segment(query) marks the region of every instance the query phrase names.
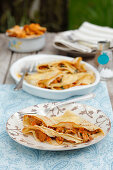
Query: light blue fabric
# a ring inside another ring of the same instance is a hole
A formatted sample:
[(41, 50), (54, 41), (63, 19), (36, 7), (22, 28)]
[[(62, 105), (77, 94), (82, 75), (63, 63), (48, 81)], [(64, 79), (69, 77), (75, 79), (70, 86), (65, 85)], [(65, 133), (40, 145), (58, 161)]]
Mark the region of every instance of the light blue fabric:
[[(0, 170), (113, 170), (113, 124), (109, 133), (102, 141), (94, 145), (81, 149), (70, 151), (55, 152), (47, 151), (42, 151), (28, 148), (21, 145), (12, 140), (8, 135), (5, 129), (5, 125), (8, 118), (14, 113), (19, 110), (28, 106), (44, 102), (52, 101), (45, 99), (35, 97), (26, 93), (22, 91), (15, 92), (13, 89), (15, 85), (0, 85)], [(96, 97), (90, 100), (82, 102), (83, 103), (90, 105), (102, 110), (110, 119), (112, 123), (113, 119), (113, 115), (111, 106), (107, 90), (105, 83), (100, 83), (95, 91)]]

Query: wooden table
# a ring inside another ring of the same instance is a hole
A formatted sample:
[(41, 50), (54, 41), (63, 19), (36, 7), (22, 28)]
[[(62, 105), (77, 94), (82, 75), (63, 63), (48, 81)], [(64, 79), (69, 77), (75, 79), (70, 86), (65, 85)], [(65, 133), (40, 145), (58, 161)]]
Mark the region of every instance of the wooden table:
[[(70, 55), (65, 52), (62, 52), (55, 49), (52, 45), (53, 40), (55, 35), (57, 34), (53, 33), (47, 33), (47, 41), (46, 45), (44, 49), (38, 52), (26, 53), (17, 53), (11, 52), (8, 48), (8, 43), (6, 38), (4, 34), (0, 34), (0, 84), (13, 84), (15, 83), (13, 79), (11, 77), (9, 73), (10, 66), (17, 60), (25, 56), (33, 54), (42, 53), (49, 54), (53, 54)], [(107, 85), (110, 98), (112, 106), (113, 108), (113, 79), (109, 80), (107, 80)], [(84, 58), (84, 60), (93, 65), (94, 66), (95, 66), (94, 61), (94, 57), (87, 57), (89, 58)]]

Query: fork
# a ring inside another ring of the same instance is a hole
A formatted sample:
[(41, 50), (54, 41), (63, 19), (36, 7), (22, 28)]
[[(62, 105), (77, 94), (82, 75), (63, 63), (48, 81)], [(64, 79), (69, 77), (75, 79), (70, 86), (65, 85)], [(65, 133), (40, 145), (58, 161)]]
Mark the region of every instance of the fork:
[(72, 33), (69, 35), (68, 36), (69, 40), (74, 43), (75, 42), (79, 42), (79, 43), (88, 47), (94, 50), (98, 49), (97, 48), (97, 47), (96, 43), (95, 43), (91, 41), (86, 41), (88, 40), (74, 38), (74, 34)]
[(56, 104), (48, 108), (39, 109), (38, 108), (36, 112), (30, 112), (24, 113), (26, 112), (22, 112), (20, 113), (24, 115), (29, 114), (37, 114), (45, 116), (47, 116), (50, 111), (60, 106), (67, 105), (65, 104), (70, 104), (74, 102), (82, 101), (91, 99), (95, 97), (95, 94), (93, 93), (92, 93), (82, 96), (71, 99), (63, 102), (56, 102)]
[(36, 64), (33, 64), (23, 69), (22, 74), (22, 76), (20, 80), (16, 85), (14, 89), (15, 90), (20, 90), (22, 87), (24, 79), (24, 77), (26, 74), (27, 72), (29, 74), (33, 73), (36, 69)]
[(75, 36), (73, 32), (70, 32), (72, 33), (66, 36), (62, 35), (63, 39), (66, 39), (72, 43), (78, 42), (83, 45), (85, 45), (85, 46), (94, 50), (96, 50), (96, 46), (97, 46), (94, 42), (90, 41), (89, 41), (82, 39), (75, 38)]

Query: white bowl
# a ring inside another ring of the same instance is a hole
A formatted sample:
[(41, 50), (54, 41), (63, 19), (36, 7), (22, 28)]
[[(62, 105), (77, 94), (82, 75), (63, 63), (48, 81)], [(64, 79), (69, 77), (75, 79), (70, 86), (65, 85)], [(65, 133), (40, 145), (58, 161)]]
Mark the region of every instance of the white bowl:
[[(100, 76), (98, 72), (94, 67), (89, 64), (85, 62), (81, 62), (84, 63), (85, 63), (87, 69), (88, 69), (92, 70), (95, 74), (96, 78), (95, 82), (89, 85), (76, 86), (68, 89), (62, 90), (56, 90), (46, 89), (34, 86), (30, 84), (28, 84), (25, 80), (23, 83), (23, 90), (33, 95), (38, 96), (43, 98), (54, 99), (56, 100), (69, 98), (69, 97), (77, 95), (82, 95), (87, 94), (93, 91), (97, 86), (100, 80)], [(25, 67), (27, 65), (33, 63), (39, 64), (52, 61), (63, 60), (69, 60), (69, 61), (73, 60), (73, 58), (65, 56), (56, 55), (44, 54), (38, 54), (36, 55), (32, 55), (25, 57), (21, 59), (20, 59), (13, 64), (10, 69), (10, 73), (13, 78), (16, 82), (16, 84), (19, 80), (18, 76), (17, 78), (17, 73), (21, 72), (21, 69)]]
[(45, 46), (45, 38), (46, 40), (45, 36), (45, 32), (44, 34), (33, 38), (21, 38), (13, 37), (9, 37), (7, 33), (6, 36), (7, 36), (9, 41), (8, 48), (13, 51), (18, 52), (30, 52), (37, 51), (41, 49)]

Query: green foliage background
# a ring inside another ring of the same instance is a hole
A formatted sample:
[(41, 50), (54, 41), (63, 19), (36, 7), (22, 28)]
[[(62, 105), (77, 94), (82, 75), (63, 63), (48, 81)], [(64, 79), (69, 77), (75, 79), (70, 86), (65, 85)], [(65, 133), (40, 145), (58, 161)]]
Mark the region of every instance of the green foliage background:
[[(104, 26), (108, 26), (113, 27), (113, 0), (48, 0), (48, 4), (50, 5), (48, 9), (55, 9), (53, 10), (47, 10), (41, 9), (34, 12), (33, 16), (30, 15), (30, 13), (31, 7), (34, 1), (35, 0), (1, 0), (0, 11), (0, 32), (4, 32), (9, 28), (16, 24), (21, 25), (28, 24), (31, 22), (39, 22), (41, 21), (41, 17), (45, 17), (44, 16), (40, 16), (40, 10), (45, 11), (45, 15), (43, 12), (43, 15), (48, 16), (47, 13), (51, 12), (50, 19), (51, 23), (45, 19), (43, 19), (43, 25), (48, 27), (48, 31), (58, 31), (70, 29), (75, 29), (79, 27), (84, 21), (88, 21), (92, 23)], [(62, 22), (61, 19), (62, 16), (64, 21), (65, 20), (67, 19), (64, 14), (60, 17), (58, 16), (59, 20), (59, 22), (57, 18), (57, 22), (54, 18), (51, 17), (57, 15), (57, 10), (59, 16), (61, 10), (60, 1), (64, 1), (69, 7), (67, 13), (68, 11), (68, 27), (66, 26), (64, 27)], [(55, 3), (52, 3), (56, 1), (58, 5), (59, 3), (59, 8), (57, 4), (56, 6), (56, 11), (55, 8)], [(54, 5), (54, 8), (51, 6)]]
[(88, 21), (92, 23), (104, 26), (108, 26), (113, 27), (113, 0), (76, 0), (70, 0), (69, 7), (69, 25), (68, 29), (74, 29), (79, 27), (84, 21)]
[(38, 19), (38, 11), (34, 13), (33, 19), (30, 15), (30, 10), (32, 5), (34, 1), (35, 0), (0, 0), (1, 3), (0, 8), (0, 32), (5, 32), (6, 30), (7, 29), (12, 27), (13, 26), (17, 24), (23, 26), (21, 25), (28, 24), (31, 22), (39, 22)]

